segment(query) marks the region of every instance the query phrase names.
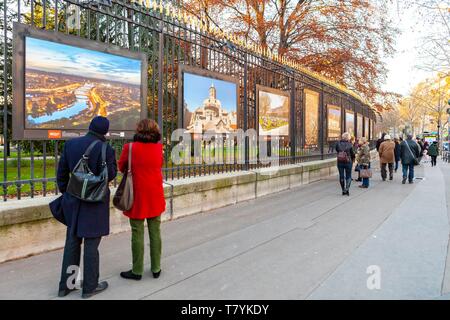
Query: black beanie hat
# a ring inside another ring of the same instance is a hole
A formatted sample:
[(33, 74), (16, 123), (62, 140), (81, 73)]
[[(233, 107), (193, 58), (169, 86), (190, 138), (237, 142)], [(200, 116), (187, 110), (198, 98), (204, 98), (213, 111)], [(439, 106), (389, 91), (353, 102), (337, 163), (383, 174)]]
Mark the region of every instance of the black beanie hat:
[(105, 136), (109, 129), (109, 120), (106, 118), (101, 116), (97, 116), (93, 118), (89, 126), (89, 130), (97, 133)]

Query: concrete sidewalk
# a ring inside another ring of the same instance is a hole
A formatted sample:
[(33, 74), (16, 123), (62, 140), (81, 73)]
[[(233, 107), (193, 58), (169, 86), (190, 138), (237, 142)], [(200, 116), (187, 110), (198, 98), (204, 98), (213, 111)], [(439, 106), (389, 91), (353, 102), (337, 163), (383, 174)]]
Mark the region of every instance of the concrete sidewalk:
[[(350, 197), (341, 197), (336, 179), (322, 181), (295, 189), (201, 214), (162, 224), (163, 242), (162, 274), (159, 279), (152, 279), (148, 266), (144, 277), (140, 282), (121, 280), (119, 273), (130, 268), (130, 233), (125, 233), (105, 238), (101, 246), (101, 278), (109, 281), (110, 288), (93, 299), (263, 299), (380, 298), (446, 298), (450, 288), (445, 270), (449, 229), (447, 211), (447, 203), (450, 181), (443, 176), (450, 176), (450, 167), (444, 163), (440, 168), (418, 168), (417, 176), (425, 175), (426, 179), (411, 185), (401, 185), (400, 173), (390, 182), (382, 182), (376, 169), (369, 189), (359, 189), (353, 184)], [(0, 265), (0, 299), (52, 299), (56, 297), (62, 254), (60, 250)], [(366, 272), (368, 265), (378, 265), (381, 269), (381, 290), (367, 290), (366, 281), (369, 276)], [(64, 299), (79, 299), (81, 294), (77, 291)]]

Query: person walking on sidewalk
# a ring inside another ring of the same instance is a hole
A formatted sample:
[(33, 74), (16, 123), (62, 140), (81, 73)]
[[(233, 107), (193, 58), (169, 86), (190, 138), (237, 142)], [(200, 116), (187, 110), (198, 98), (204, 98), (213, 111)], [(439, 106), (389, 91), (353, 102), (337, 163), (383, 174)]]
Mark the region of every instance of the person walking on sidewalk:
[(378, 153), (379, 149), (379, 148), (382, 142), (384, 142), (384, 138), (386, 134), (386, 133), (383, 132), (381, 136), (382, 137), (378, 139), (376, 143), (376, 149)]
[[(350, 140), (353, 146), (353, 152), (354, 152), (356, 156), (356, 154), (359, 149), (361, 144), (360, 143), (360, 139), (354, 137)], [(358, 173), (358, 175), (357, 179), (354, 180), (357, 182), (361, 182), (362, 180), (360, 173), (360, 168), (358, 163), (356, 163), (354, 171)]]
[[(357, 155), (356, 156), (356, 160), (359, 166), (361, 173), (361, 171), (370, 169), (371, 163), (370, 150), (369, 143), (368, 143), (366, 138), (364, 137), (360, 139), (360, 146), (358, 149)], [(362, 178), (362, 185), (358, 186), (361, 188), (368, 188), (369, 186), (369, 177), (367, 176)]]
[(401, 146), (401, 158), (403, 175), (402, 184), (405, 184), (407, 179), (411, 185), (414, 180), (414, 166), (419, 164), (420, 148), (418, 144), (414, 141), (412, 135), (408, 133), (407, 139), (402, 142), (400, 146)]
[(82, 157), (87, 157), (87, 165), (94, 175), (99, 175), (104, 165), (102, 153), (105, 149), (105, 160), (107, 167), (108, 181), (112, 181), (116, 176), (117, 168), (114, 150), (106, 141), (105, 136), (109, 129), (109, 121), (106, 117), (96, 116), (89, 125), (89, 131), (85, 136), (73, 139), (66, 142), (59, 161), (56, 180), (59, 190), (62, 194), (62, 209), (67, 227), (66, 240), (64, 250), (62, 268), (58, 296), (63, 297), (76, 289), (69, 284), (74, 272), (73, 267), (80, 267), (81, 245), (84, 241), (84, 262), (82, 292), (82, 298), (88, 298), (108, 288), (108, 283), (104, 281), (99, 283), (99, 253), (98, 249), (102, 236), (109, 235), (110, 194), (108, 187), (104, 200), (100, 202), (87, 202), (79, 199), (67, 191), (71, 173)]
[(400, 146), (400, 142), (399, 138), (396, 137), (394, 140), (395, 146), (394, 154), (395, 160), (394, 172), (397, 172), (399, 166), (400, 158), (400, 153), (401, 149)]
[(433, 141), (433, 143), (429, 146), (428, 150), (428, 154), (431, 158), (431, 163), (432, 167), (436, 166), (437, 162), (437, 157), (439, 154), (439, 147), (437, 141)]
[(382, 180), (386, 182), (387, 176), (387, 172), (386, 168), (388, 165), (389, 171), (389, 179), (393, 181), (393, 173), (395, 158), (395, 144), (391, 139), (390, 135), (386, 134), (384, 138), (384, 142), (381, 143), (379, 149), (379, 154), (381, 166), (381, 172)]
[(420, 154), (418, 158), (418, 161), (421, 162), (424, 155), (425, 148), (424, 147), (423, 141), (419, 138), (417, 136), (416, 141), (417, 145), (418, 144), (420, 152)]
[(131, 147), (131, 171), (133, 178), (133, 192), (134, 196), (132, 208), (124, 213), (129, 219), (132, 231), (131, 238), (132, 262), (132, 269), (127, 271), (121, 272), (120, 276), (126, 279), (141, 280), (144, 270), (144, 222), (147, 221), (147, 225), (150, 241), (151, 270), (154, 278), (159, 278), (161, 271), (161, 257), (162, 245), (160, 229), (161, 216), (165, 209), (165, 203), (162, 172), (163, 158), (163, 146), (159, 142), (161, 138), (161, 134), (158, 126), (155, 121), (148, 119), (143, 119), (138, 123), (133, 143), (125, 144), (119, 162), (119, 170), (124, 173), (129, 167), (128, 159), (129, 151)]
[(337, 166), (339, 173), (339, 179), (342, 191), (342, 195), (350, 195), (349, 191), (352, 179), (352, 171), (353, 163), (355, 159), (355, 155), (352, 143), (350, 141), (350, 133), (346, 132), (342, 134), (342, 139), (336, 144), (337, 160)]

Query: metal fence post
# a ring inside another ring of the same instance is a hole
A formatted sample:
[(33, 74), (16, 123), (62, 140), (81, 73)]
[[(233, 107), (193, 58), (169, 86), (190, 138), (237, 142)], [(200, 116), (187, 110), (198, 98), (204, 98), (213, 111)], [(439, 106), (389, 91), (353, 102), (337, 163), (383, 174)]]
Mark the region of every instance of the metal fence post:
[[(244, 91), (243, 96), (244, 102), (243, 106), (244, 124), (243, 122), (244, 127), (244, 131), (245, 133), (248, 129), (248, 92), (247, 94), (248, 87), (247, 83), (248, 79), (248, 58), (247, 53), (245, 53), (244, 70), (244, 81), (243, 79)], [(249, 138), (246, 134), (245, 137), (245, 164), (244, 168), (245, 170), (249, 170)]]
[(161, 134), (161, 138), (162, 140), (164, 135), (163, 120), (163, 79), (164, 57), (164, 23), (161, 19), (160, 24), (159, 44), (158, 59), (158, 124), (160, 128)]
[[(3, 0), (4, 26), (4, 31), (3, 35), (4, 39), (4, 55), (3, 78), (4, 101), (3, 110), (3, 162), (4, 160), (3, 169), (3, 174), (4, 178), (3, 181), (7, 183), (7, 163), (8, 141), (7, 129), (8, 105), (8, 95), (7, 88), (8, 90), (7, 84), (8, 80), (7, 75), (7, 62), (8, 64), (7, 55), (8, 50), (7, 45), (7, 13), (8, 5), (7, 0)], [(4, 195), (3, 200), (6, 201), (7, 199), (7, 186), (5, 183), (3, 186)]]
[(295, 78), (292, 74), (291, 81), (290, 103), (290, 136), (291, 142), (290, 140), (291, 152), (291, 163), (295, 163), (296, 149), (296, 134), (295, 107), (295, 89), (296, 85), (295, 82)]
[(324, 131), (324, 86), (322, 82), (321, 84), (320, 100), (320, 104), (319, 123), (320, 123), (319, 130), (319, 138), (320, 148), (321, 158), (323, 161), (324, 157), (324, 136), (325, 138)]

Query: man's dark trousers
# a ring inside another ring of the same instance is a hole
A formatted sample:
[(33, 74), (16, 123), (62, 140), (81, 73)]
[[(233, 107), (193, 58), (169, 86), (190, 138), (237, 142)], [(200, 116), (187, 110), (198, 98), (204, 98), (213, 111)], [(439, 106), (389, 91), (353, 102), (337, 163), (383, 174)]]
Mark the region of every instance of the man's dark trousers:
[(387, 170), (386, 166), (388, 166), (389, 172), (389, 177), (391, 178), (393, 177), (394, 163), (382, 163), (381, 168), (381, 175), (383, 180), (387, 179)]
[(70, 266), (80, 266), (81, 248), (82, 243), (84, 240), (83, 285), (83, 292), (88, 293), (92, 292), (98, 287), (99, 273), (99, 255), (98, 248), (102, 237), (94, 238), (80, 238), (71, 234), (68, 229), (66, 236), (66, 242), (64, 252), (60, 283), (58, 288), (61, 290), (73, 288), (67, 288), (67, 281), (70, 276), (73, 275), (73, 270), (69, 269)]

